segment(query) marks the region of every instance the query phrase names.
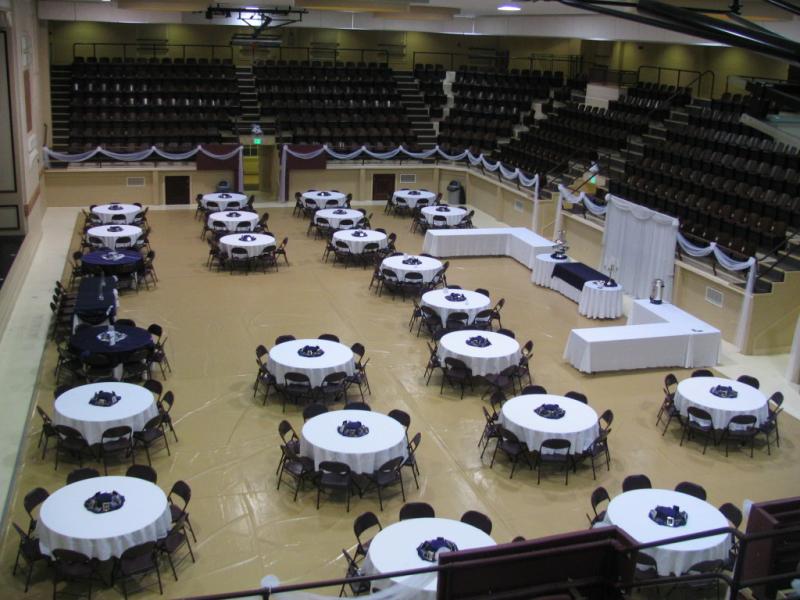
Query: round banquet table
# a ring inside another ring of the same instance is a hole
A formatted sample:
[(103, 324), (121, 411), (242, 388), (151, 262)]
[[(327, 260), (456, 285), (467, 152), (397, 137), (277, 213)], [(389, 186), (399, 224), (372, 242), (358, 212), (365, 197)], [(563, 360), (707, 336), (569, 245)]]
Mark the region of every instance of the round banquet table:
[[(384, 248), (388, 245), (387, 235), (381, 232), (373, 230), (344, 230), (333, 233), (333, 239), (345, 242), (352, 253), (359, 254), (363, 253), (365, 246), (370, 243), (377, 243), (380, 248)], [(355, 231), (363, 231), (367, 236), (359, 237), (353, 235)]]
[(100, 239), (105, 247), (114, 249), (116, 247), (117, 239), (121, 237), (129, 237), (131, 241), (130, 246), (142, 235), (142, 228), (131, 225), (104, 225), (90, 228), (86, 232), (86, 236), (96, 237)]
[(81, 355), (88, 354), (104, 354), (110, 357), (113, 361), (122, 362), (127, 354), (143, 348), (153, 347), (152, 335), (145, 329), (137, 327), (121, 326), (116, 326), (115, 330), (126, 335), (125, 339), (118, 341), (112, 346), (108, 342), (102, 341), (97, 337), (109, 328), (106, 326), (84, 328), (72, 335), (69, 341), (70, 346)]
[[(345, 206), (346, 202), (346, 195), (342, 192), (327, 190), (319, 190), (315, 191), (307, 191), (301, 195), (303, 203), (307, 207), (315, 207), (320, 208)], [(308, 202), (310, 199), (311, 203)]]
[[(244, 234), (237, 233), (223, 236), (219, 240), (219, 245), (226, 253), (230, 257), (232, 248), (237, 247), (244, 248), (251, 258), (259, 256), (267, 247), (275, 245), (275, 238), (269, 235), (256, 233)], [(240, 239), (243, 235), (247, 235), (255, 239), (249, 240), (244, 240)]]
[(138, 214), (142, 211), (142, 207), (134, 204), (127, 204), (113, 203), (98, 205), (91, 209), (92, 213), (97, 216), (101, 223), (108, 224), (116, 221), (112, 218), (116, 215), (124, 215), (124, 223), (128, 224), (132, 223)]
[[(106, 382), (83, 385), (70, 389), (56, 398), (55, 403), (54, 423), (77, 429), (90, 444), (100, 443), (103, 432), (109, 428), (127, 425), (134, 431), (142, 430), (146, 422), (158, 414), (153, 394), (144, 387), (127, 383), (115, 382)], [(99, 391), (116, 393), (121, 399), (115, 404), (107, 407), (93, 405), (88, 402)]]
[(248, 199), (245, 194), (235, 193), (212, 193), (203, 195), (200, 200), (202, 207), (208, 209), (208, 202), (210, 201), (216, 203), (216, 207), (212, 206), (211, 209), (216, 208), (221, 211), (226, 211), (231, 204), (231, 208), (240, 208), (246, 204)]
[[(472, 371), (473, 375), (483, 375), (499, 373), (504, 369), (519, 362), (520, 356), (519, 344), (514, 338), (494, 332), (475, 330), (462, 330), (446, 334), (439, 341), (439, 355), (443, 362), (446, 357), (453, 357), (462, 360)], [(485, 348), (474, 347), (467, 344), (467, 340), (475, 336), (481, 336), (489, 340), (491, 344)]]
[(580, 314), (590, 318), (611, 319), (620, 317), (623, 312), (623, 290), (621, 285), (606, 286), (604, 281), (587, 281), (584, 285), (581, 291), (578, 310)]
[[(499, 422), (526, 444), (531, 451), (538, 451), (542, 442), (548, 439), (564, 439), (571, 442), (570, 453), (577, 454), (589, 447), (599, 434), (598, 416), (593, 408), (579, 401), (566, 397), (548, 394), (535, 394), (518, 396), (510, 399), (503, 404)], [(561, 419), (548, 419), (540, 416), (533, 411), (542, 404), (557, 404), (566, 412)]]
[(142, 262), (143, 258), (141, 254), (138, 250), (130, 249), (123, 249), (112, 251), (106, 249), (104, 250), (96, 250), (83, 255), (81, 259), (81, 267), (83, 272), (89, 274), (102, 273), (105, 275), (113, 275), (118, 273), (127, 271), (131, 265), (136, 265)]
[[(466, 312), (468, 316), (468, 323), (472, 322), (477, 313), (490, 308), (491, 302), (490, 298), (483, 294), (473, 291), (457, 289), (449, 289), (445, 288), (427, 292), (421, 296), (421, 305), (430, 307), (439, 315), (443, 323), (445, 323), (449, 315), (454, 312)], [(461, 294), (466, 297), (466, 301), (450, 301), (445, 298), (453, 293)]]
[[(356, 410), (335, 410), (319, 415), (308, 420), (303, 426), (300, 444), (301, 454), (312, 458), (318, 468), (321, 461), (335, 461), (347, 464), (353, 472), (371, 474), (388, 461), (395, 457), (408, 455), (405, 429), (398, 421), (381, 413)], [(345, 437), (336, 430), (344, 421), (359, 421), (370, 431), (362, 437)]]
[(207, 223), (213, 228), (213, 222), (219, 222), (223, 223), (228, 231), (244, 231), (238, 228), (240, 223), (248, 223), (250, 232), (257, 225), (259, 217), (257, 213), (246, 211), (225, 211), (223, 212), (216, 212), (209, 215)]
[(551, 287), (551, 280), (554, 267), (557, 263), (572, 262), (571, 258), (557, 259), (552, 257), (550, 253), (542, 253), (536, 255), (533, 268), (532, 277), (532, 281), (537, 285), (547, 287)]
[[(377, 575), (382, 573), (428, 567), (436, 563), (427, 562), (418, 556), (417, 548), (422, 542), (442, 537), (454, 543), (459, 550), (495, 546), (496, 542), (488, 535), (479, 529), (460, 521), (440, 518), (415, 518), (400, 521), (384, 528), (375, 535), (370, 544), (367, 556), (363, 564), (363, 570), (369, 575)], [(376, 587), (389, 587), (389, 583), (420, 586), (419, 593), (413, 598), (436, 599), (437, 579), (436, 573), (400, 577), (376, 581)]]
[(433, 216), (445, 216), (448, 227), (452, 227), (458, 225), (466, 215), (467, 211), (463, 208), (445, 205), (438, 205), (436, 206), (430, 206), (422, 208), (421, 212), (428, 224), (433, 225)]
[[(400, 280), (402, 281), (407, 273), (414, 272), (422, 273), (422, 281), (426, 283), (432, 281), (437, 273), (442, 269), (443, 263), (439, 260), (431, 257), (404, 255), (399, 255), (386, 258), (382, 263), (380, 267), (390, 269), (395, 272)], [(421, 263), (416, 265), (405, 264), (402, 262), (410, 258), (417, 258)]]
[[(352, 350), (343, 344), (327, 340), (313, 339), (300, 339), (282, 343), (271, 348), (269, 352), (268, 369), (276, 378), (279, 383), (284, 383), (284, 375), (288, 372), (297, 372), (306, 374), (309, 378), (313, 388), (321, 385), (324, 378), (331, 373), (343, 371), (349, 375), (354, 375), (354, 356)], [(305, 346), (318, 346), (325, 353), (318, 357), (305, 357), (297, 354)]]
[[(48, 556), (56, 549), (66, 549), (80, 552), (92, 558), (104, 560), (119, 556), (130, 547), (149, 541), (156, 541), (168, 534), (171, 524), (171, 513), (165, 493), (156, 485), (139, 478), (118, 476), (107, 476), (83, 480), (61, 488), (49, 496), (42, 505), (36, 530), (41, 551)], [(84, 502), (98, 492), (118, 491), (126, 499), (121, 509), (97, 515), (84, 507)]]
[[(354, 228), (356, 223), (365, 216), (360, 211), (352, 209), (338, 208), (333, 208), (329, 209), (323, 209), (316, 212), (314, 216), (314, 222), (316, 223), (319, 217), (327, 220), (329, 225), (334, 229), (349, 229)], [(341, 225), (341, 222), (348, 219), (353, 222)]]
[[(616, 525), (622, 529), (639, 543), (646, 543), (729, 526), (726, 517), (712, 505), (692, 496), (671, 490), (657, 489), (640, 489), (621, 494), (612, 499), (607, 508), (605, 524)], [(731, 545), (731, 536), (727, 534), (719, 535), (649, 548), (641, 551), (656, 559), (658, 575), (683, 574), (692, 566), (703, 561), (727, 558)], [(657, 506), (677, 506), (688, 514), (687, 525), (675, 528), (659, 525), (649, 518), (649, 511)]]
[(410, 209), (414, 209), (421, 200), (425, 200), (424, 204), (430, 204), (435, 200), (436, 194), (427, 190), (416, 190), (407, 189), (395, 191), (392, 197), (392, 202), (397, 205), (397, 198), (401, 198)]
[[(711, 416), (714, 428), (719, 430), (726, 428), (731, 418), (737, 415), (756, 415), (758, 425), (768, 418), (767, 398), (760, 390), (738, 381), (715, 377), (692, 377), (682, 381), (678, 384), (675, 396), (675, 404), (683, 416), (687, 416), (687, 411), (690, 406), (697, 407), (707, 411)], [(736, 398), (721, 398), (711, 394), (710, 390), (719, 385), (732, 387), (738, 394)]]

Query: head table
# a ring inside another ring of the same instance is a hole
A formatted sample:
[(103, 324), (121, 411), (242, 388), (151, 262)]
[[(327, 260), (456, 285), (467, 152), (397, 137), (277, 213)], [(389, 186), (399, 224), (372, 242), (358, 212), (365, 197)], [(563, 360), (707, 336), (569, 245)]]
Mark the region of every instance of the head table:
[[(48, 556), (56, 549), (66, 549), (80, 552), (92, 558), (104, 560), (119, 556), (130, 547), (149, 541), (155, 541), (167, 535), (171, 525), (171, 513), (165, 493), (156, 485), (139, 478), (116, 476), (108, 476), (82, 480), (61, 488), (49, 496), (42, 505), (36, 531), (39, 537), (41, 551)], [(96, 514), (85, 508), (84, 502), (98, 492), (113, 492), (119, 492), (126, 499), (122, 507), (109, 513)]]

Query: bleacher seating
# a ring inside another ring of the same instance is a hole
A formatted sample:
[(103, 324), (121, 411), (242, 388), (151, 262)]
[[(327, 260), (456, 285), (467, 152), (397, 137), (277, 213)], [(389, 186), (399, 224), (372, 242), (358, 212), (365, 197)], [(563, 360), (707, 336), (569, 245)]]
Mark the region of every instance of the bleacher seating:
[(419, 63), (414, 66), (413, 76), (417, 81), (425, 102), (428, 105), (431, 117), (438, 118), (442, 116), (443, 112), (442, 107), (447, 103), (447, 97), (444, 92), (443, 83), (446, 73), (442, 64), (427, 64)]
[(220, 142), (222, 130), (231, 130), (231, 121), (241, 111), (235, 69), (230, 59), (112, 58), (76, 57), (72, 66), (69, 148), (70, 152), (81, 152), (99, 145), (125, 152), (158, 145), (175, 152), (185, 151), (198, 144)]

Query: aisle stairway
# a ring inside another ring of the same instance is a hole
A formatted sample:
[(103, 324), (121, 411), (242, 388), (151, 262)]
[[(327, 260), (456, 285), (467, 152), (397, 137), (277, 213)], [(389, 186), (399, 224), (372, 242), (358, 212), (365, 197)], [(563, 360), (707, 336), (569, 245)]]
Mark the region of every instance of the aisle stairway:
[(51, 65), (50, 70), (51, 103), (52, 119), (52, 142), (49, 146), (54, 150), (66, 152), (69, 144), (70, 116), (70, 103), (71, 95), (70, 90), (72, 75), (71, 65)]
[(420, 91), (419, 86), (411, 71), (393, 71), (393, 77), (397, 83), (397, 87), (400, 94), (402, 104), (405, 108), (411, 122), (413, 131), (417, 137), (417, 142), (422, 150), (432, 149), (436, 144), (436, 133), (432, 123), (429, 109), (424, 101), (424, 97)]

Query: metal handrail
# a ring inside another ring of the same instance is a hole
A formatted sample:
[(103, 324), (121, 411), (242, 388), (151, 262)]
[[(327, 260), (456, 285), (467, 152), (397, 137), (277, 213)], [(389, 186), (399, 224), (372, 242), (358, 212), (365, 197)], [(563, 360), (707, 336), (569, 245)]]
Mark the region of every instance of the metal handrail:
[[(637, 79), (641, 82), (642, 69), (657, 69), (657, 84), (661, 84), (661, 80), (662, 72), (676, 72), (677, 76), (676, 87), (681, 87), (680, 82), (682, 73), (692, 73), (700, 76), (700, 71), (684, 69), (658, 66), (656, 65), (640, 65), (637, 70)], [(690, 84), (684, 87), (690, 87), (698, 78), (696, 77)], [(698, 94), (700, 90), (700, 86), (698, 84)], [(713, 84), (712, 86), (712, 94), (713, 92)]]
[[(789, 242), (785, 239), (777, 245), (766, 254), (765, 259), (773, 255), (773, 254), (777, 257), (776, 261), (763, 272), (758, 274), (758, 278), (764, 277), (782, 262), (791, 255), (791, 250)], [(781, 256), (778, 255), (782, 247), (786, 247), (786, 253)]]
[(138, 49), (143, 48), (151, 48), (155, 58), (157, 49), (162, 48), (182, 48), (182, 58), (186, 59), (186, 48), (202, 48), (211, 49), (211, 58), (216, 58), (215, 53), (215, 49), (224, 49), (229, 53), (229, 57), (233, 60), (233, 47), (228, 45), (206, 44), (174, 44), (166, 43), (162, 44), (150, 42), (135, 43), (81, 42), (75, 42), (72, 46), (73, 61), (76, 56), (77, 47), (82, 46), (92, 46), (92, 56), (97, 58), (97, 47), (122, 47), (122, 57), (127, 59), (127, 48), (132, 47)]
[(732, 74), (728, 74), (726, 77), (725, 93), (728, 93), (731, 79), (741, 79), (747, 82), (766, 82), (782, 84), (789, 83), (789, 81), (785, 79), (748, 75)]

